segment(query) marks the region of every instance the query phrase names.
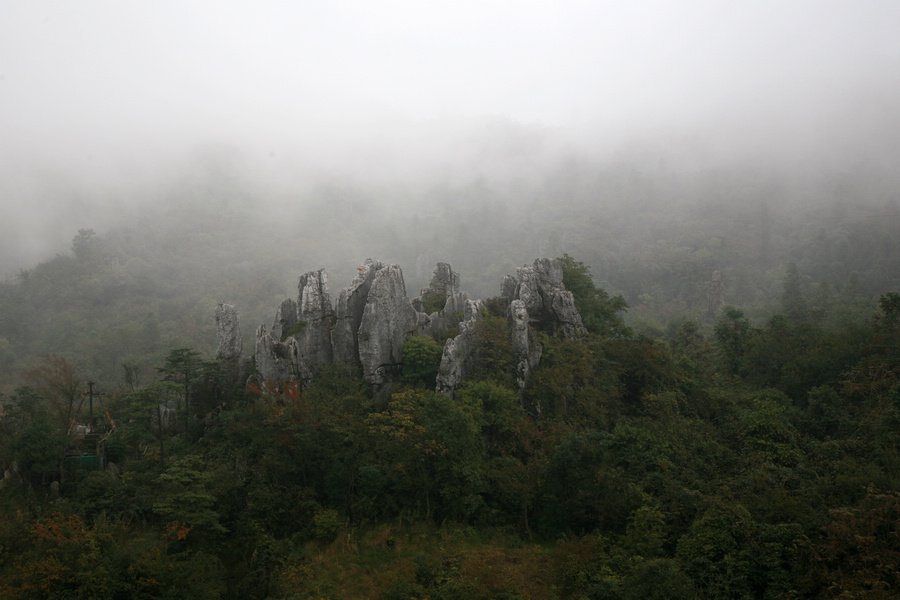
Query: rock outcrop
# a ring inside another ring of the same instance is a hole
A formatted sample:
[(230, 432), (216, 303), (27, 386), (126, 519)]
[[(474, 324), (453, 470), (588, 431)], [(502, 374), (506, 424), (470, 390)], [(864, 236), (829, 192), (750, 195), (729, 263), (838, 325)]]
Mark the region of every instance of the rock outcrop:
[(335, 364), (341, 366), (350, 371), (358, 373), (362, 373), (362, 366), (359, 359), (358, 344), (359, 330), (371, 286), (377, 272), (385, 267), (381, 262), (367, 259), (362, 266), (358, 267), (357, 274), (349, 286), (341, 291), (338, 298), (335, 313), (336, 319), (332, 334), (333, 359)]
[(439, 262), (435, 267), (432, 274), (432, 278), (428, 286), (420, 291), (420, 299), (424, 299), (430, 296), (447, 297), (459, 292), (460, 284), (460, 275), (454, 271), (449, 263)]
[(323, 269), (301, 275), (298, 284), (297, 321), (296, 332), (292, 337), (296, 340), (299, 354), (298, 370), (302, 380), (310, 380), (324, 365), (332, 363), (332, 351), (331, 332), (335, 318), (328, 290), (327, 275)]
[[(448, 263), (437, 263), (428, 286), (422, 289), (420, 297), (411, 301), (408, 297), (402, 271), (398, 265), (388, 265), (369, 259), (361, 266), (351, 285), (341, 291), (333, 309), (329, 295), (325, 270), (310, 271), (299, 278), (297, 300), (287, 299), (278, 307), (271, 333), (262, 324), (256, 332), (256, 368), (260, 377), (281, 380), (297, 379), (308, 382), (325, 364), (333, 364), (363, 377), (377, 392), (399, 376), (402, 365), (402, 348), (411, 335), (430, 335), (439, 339), (451, 335), (444, 346), (439, 373), (435, 383), (437, 391), (452, 395), (475, 370), (479, 343), (476, 324), (483, 318), (485, 308), (481, 300), (471, 301), (460, 289), (460, 277)], [(542, 349), (533, 330), (570, 338), (582, 335), (585, 330), (572, 295), (562, 284), (562, 265), (556, 260), (537, 259), (532, 266), (518, 268), (516, 277), (506, 276), (501, 285), (501, 308), (506, 310), (511, 346), (516, 363), (516, 380), (520, 390), (524, 389), (530, 374), (540, 361)], [(221, 311), (224, 333), (233, 314), (223, 305)], [(235, 348), (220, 340), (222, 356), (234, 356)]]
[(413, 305), (418, 311), (428, 313), (428, 319), (419, 333), (423, 335), (430, 335), (437, 338), (445, 337), (452, 330), (458, 327), (463, 319), (468, 298), (465, 293), (460, 292), (460, 275), (447, 263), (440, 262), (435, 266), (430, 284), (420, 291), (420, 297), (413, 301)]
[(325, 270), (313, 271), (300, 276), (297, 301), (285, 300), (278, 309), (271, 334), (262, 325), (257, 332), (257, 371), (262, 378), (311, 380), (324, 365), (334, 364), (361, 375), (375, 387), (385, 384), (399, 371), (402, 360), (402, 348), (409, 336), (425, 328), (430, 318), (415, 309), (407, 296), (402, 270), (396, 265), (387, 265), (367, 259), (349, 287), (341, 291), (335, 309), (331, 304)]
[(443, 351), (438, 375), (436, 379), (436, 391), (452, 396), (475, 369), (475, 359), (479, 344), (476, 328), (483, 315), (484, 306), (482, 300), (466, 301), (463, 320), (459, 325), (460, 331), (458, 335), (446, 341)]
[(587, 334), (580, 315), (575, 307), (573, 294), (564, 288), (562, 265), (556, 259), (536, 259), (531, 267), (524, 266), (517, 269), (517, 278), (506, 275), (501, 283), (501, 301), (507, 308), (507, 317), (510, 330), (511, 342), (516, 363), (516, 379), (520, 392), (524, 390), (531, 372), (540, 362), (542, 348), (534, 333), (534, 329), (569, 339)]
[(565, 289), (562, 279), (562, 265), (556, 259), (535, 259), (532, 267), (524, 266), (517, 269), (518, 280), (509, 276), (504, 279), (501, 289), (501, 297), (508, 304), (517, 299), (523, 302), (531, 325), (552, 335), (559, 335), (565, 338), (574, 338), (587, 333), (574, 302), (574, 298), (571, 293)]
[(256, 346), (255, 350), (256, 364), (256, 370), (262, 380), (269, 379), (273, 381), (286, 381), (299, 378), (299, 350), (296, 340), (292, 337), (288, 337), (285, 342), (278, 341), (269, 333), (264, 325), (260, 325), (256, 332)]
[(227, 361), (236, 361), (240, 359), (243, 346), (240, 324), (240, 320), (234, 305), (219, 302), (215, 310), (215, 319), (218, 344), (216, 355), (216, 359)]
[(286, 298), (282, 303), (277, 310), (272, 327), (271, 332), (272, 337), (278, 341), (282, 341), (293, 332), (298, 322), (298, 309), (296, 301), (290, 298)]
[(542, 353), (542, 347), (536, 338), (534, 331), (529, 325), (529, 318), (525, 303), (519, 299), (514, 299), (509, 305), (507, 317), (509, 324), (512, 349), (516, 364), (516, 382), (521, 393), (524, 389), (532, 369), (539, 364)]
[(501, 283), (501, 291), (500, 298), (505, 301), (507, 305), (512, 299), (516, 298), (516, 290), (518, 283), (515, 277), (509, 275), (505, 275)]
[(175, 408), (171, 408), (164, 404), (157, 404), (156, 409), (151, 411), (150, 419), (152, 429), (159, 433), (165, 433), (171, 435), (177, 432), (178, 428), (177, 419), (177, 413)]
[(242, 356), (243, 342), (239, 316), (234, 305), (219, 302), (215, 311), (216, 330), (218, 342), (216, 357), (221, 363), (222, 367), (219, 374), (221, 381), (227, 389), (234, 390), (243, 386), (250, 361), (248, 357)]
[(323, 269), (302, 274), (298, 282), (298, 299), (285, 299), (277, 309), (271, 332), (262, 325), (256, 331), (256, 368), (262, 379), (285, 380), (293, 379), (310, 380), (321, 367), (332, 362), (331, 332), (335, 318), (328, 291), (327, 275)]
[(407, 296), (402, 270), (396, 265), (391, 265), (377, 271), (370, 287), (358, 332), (358, 344), (359, 358), (364, 379), (375, 386), (380, 386), (387, 382), (391, 375), (397, 372), (402, 362), (402, 348), (405, 341), (427, 322), (427, 316), (417, 311)]

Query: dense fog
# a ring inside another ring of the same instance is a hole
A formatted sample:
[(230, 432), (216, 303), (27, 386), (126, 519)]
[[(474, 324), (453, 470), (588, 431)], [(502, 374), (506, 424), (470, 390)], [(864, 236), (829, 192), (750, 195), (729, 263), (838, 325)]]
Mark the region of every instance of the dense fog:
[[(58, 253), (67, 253), (79, 228), (90, 228), (102, 235), (116, 225), (184, 218), (184, 206), (195, 206), (199, 226), (213, 228), (224, 219), (240, 219), (242, 228), (282, 246), (305, 236), (315, 243), (296, 257), (293, 273), (324, 266), (349, 274), (367, 255), (397, 261), (453, 260), (466, 253), (467, 240), (491, 240), (500, 222), (521, 230), (521, 261), (560, 251), (597, 255), (596, 239), (563, 230), (535, 214), (530, 229), (521, 226), (538, 205), (589, 217), (627, 211), (638, 203), (707, 202), (688, 178), (717, 171), (720, 177), (789, 182), (791, 203), (832, 202), (836, 180), (868, 181), (842, 201), (888, 212), (895, 207), (900, 43), (894, 33), (900, 9), (892, 2), (705, 3), (467, 2), (439, 5), (408, 2), (370, 3), (346, 1), (319, 6), (305, 3), (159, 3), (131, 6), (102, 2), (0, 3), (0, 192), (3, 214), (0, 242), (0, 271), (8, 277)], [(630, 172), (652, 177), (654, 189), (639, 200), (634, 185), (610, 185)], [(637, 210), (626, 225), (637, 232), (653, 230)], [(197, 214), (220, 214), (205, 224)]]
[(0, 0), (0, 594), (2, 598), (391, 599), (577, 599), (900, 598), (900, 124), (900, 3), (895, 0), (540, 0), (302, 0), (220, 1)]

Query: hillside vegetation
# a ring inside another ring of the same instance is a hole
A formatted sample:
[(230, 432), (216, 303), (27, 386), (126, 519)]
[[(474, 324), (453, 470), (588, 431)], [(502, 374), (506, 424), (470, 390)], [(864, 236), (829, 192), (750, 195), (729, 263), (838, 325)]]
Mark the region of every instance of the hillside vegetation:
[[(136, 218), (101, 231), (78, 229), (69, 251), (19, 272), (0, 285), (0, 466), (0, 595), (6, 598), (736, 598), (889, 598), (897, 595), (900, 446), (900, 270), (893, 179), (880, 170), (778, 175), (771, 171), (670, 171), (654, 161), (635, 161), (602, 171), (570, 161), (529, 191), (490, 184), (408, 190), (315, 187), (290, 215), (261, 219), (239, 185), (182, 201), (136, 208)], [(448, 260), (463, 277), (463, 289), (486, 300), (476, 372), (452, 399), (433, 391), (441, 351), (437, 341), (414, 338), (405, 347), (403, 371), (390, 394), (375, 395), (361, 379), (328, 368), (310, 382), (263, 382), (215, 359), (214, 309), (221, 300), (239, 307), (247, 355), (257, 323), (271, 323), (273, 308), (294, 292), (298, 273), (325, 266), (339, 289), (362, 258), (355, 244), (372, 242), (367, 255), (409, 266), (406, 287), (414, 296), (436, 260)], [(500, 278), (536, 255), (558, 256), (589, 335), (570, 340), (539, 334), (543, 357), (519, 393), (505, 316), (496, 311)], [(99, 438), (106, 468), (86, 459)], [(93, 408), (95, 437), (79, 430)], [(101, 395), (85, 399), (88, 382)]]

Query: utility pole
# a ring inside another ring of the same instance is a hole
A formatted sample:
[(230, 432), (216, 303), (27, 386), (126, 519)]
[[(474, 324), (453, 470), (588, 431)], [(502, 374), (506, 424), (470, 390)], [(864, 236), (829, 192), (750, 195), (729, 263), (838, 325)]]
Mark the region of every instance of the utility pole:
[(89, 402), (89, 433), (93, 433), (94, 420), (93, 413), (93, 401), (95, 394), (99, 400), (100, 393), (99, 391), (95, 392), (94, 389), (94, 382), (90, 381), (88, 383), (89, 388), (88, 392)]

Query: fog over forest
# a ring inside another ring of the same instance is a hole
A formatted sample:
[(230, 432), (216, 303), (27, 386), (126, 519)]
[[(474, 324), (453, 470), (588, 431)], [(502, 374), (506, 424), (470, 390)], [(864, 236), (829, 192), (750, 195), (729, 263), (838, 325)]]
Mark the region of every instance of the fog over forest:
[[(306, 236), (317, 243), (296, 256), (290, 275), (322, 266), (337, 269), (337, 287), (361, 260), (379, 251), (383, 260), (453, 260), (466, 249), (453, 247), (447, 223), (465, 219), (466, 239), (490, 239), (499, 218), (515, 224), (538, 204), (589, 216), (627, 212), (635, 202), (633, 186), (598, 194), (591, 186), (632, 172), (656, 179), (651, 203), (671, 203), (665, 187), (702, 205), (706, 200), (683, 179), (716, 171), (786, 179), (806, 207), (838, 178), (870, 182), (843, 200), (883, 213), (896, 207), (900, 80), (900, 8), (894, 2), (635, 2), (378, 2), (156, 3), (141, 6), (104, 2), (4, 2), (0, 2), (0, 183), (0, 272), (8, 277), (58, 253), (67, 253), (79, 228), (90, 228), (102, 235), (117, 225), (184, 218), (185, 206), (220, 216), (200, 225), (214, 230), (221, 219), (239, 218), (242, 227), (278, 246)], [(574, 235), (537, 218), (518, 264), (542, 252), (598, 255), (589, 233)], [(646, 232), (637, 211), (627, 226)], [(473, 205), (497, 208), (477, 218)]]
[(896, 0), (326, 0), (0, 0), (0, 598), (83, 598), (544, 600), (695, 600), (900, 598), (900, 61), (900, 3)]

